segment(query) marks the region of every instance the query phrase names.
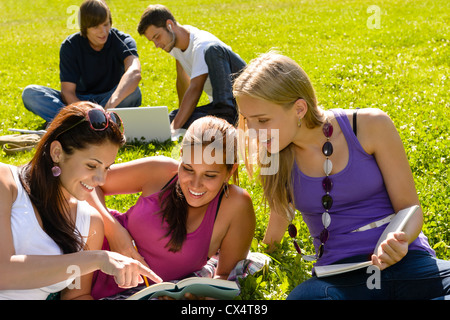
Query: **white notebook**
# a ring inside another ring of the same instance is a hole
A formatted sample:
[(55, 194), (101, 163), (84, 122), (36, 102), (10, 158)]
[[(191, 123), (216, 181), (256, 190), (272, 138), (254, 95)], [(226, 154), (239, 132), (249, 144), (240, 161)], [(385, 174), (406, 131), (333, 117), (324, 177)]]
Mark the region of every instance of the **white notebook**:
[[(416, 205), (411, 207), (401, 210), (395, 215), (391, 221), (387, 226), (376, 244), (374, 252), (377, 252), (379, 246), (387, 237), (388, 233), (395, 232), (399, 232), (403, 230), (406, 224), (420, 206)], [(323, 266), (318, 266), (314, 268), (317, 277), (324, 277), (328, 276), (335, 275), (359, 269), (370, 266), (373, 263), (370, 261), (363, 261), (365, 262), (355, 263), (335, 264)]]

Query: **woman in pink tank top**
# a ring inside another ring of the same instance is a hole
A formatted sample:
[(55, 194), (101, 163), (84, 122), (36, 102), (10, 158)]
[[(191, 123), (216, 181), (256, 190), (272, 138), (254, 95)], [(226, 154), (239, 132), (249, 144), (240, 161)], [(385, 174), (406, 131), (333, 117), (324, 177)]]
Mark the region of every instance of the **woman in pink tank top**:
[[(150, 157), (112, 166), (107, 179), (101, 190), (106, 195), (142, 192), (138, 202), (124, 214), (113, 213), (115, 217), (128, 232), (119, 237), (108, 237), (109, 244), (105, 242), (105, 248), (124, 247), (117, 242), (125, 243), (126, 249), (120, 252), (142, 259), (149, 267), (165, 281), (179, 280), (200, 269), (207, 263), (208, 258), (219, 252), (219, 259), (215, 277), (226, 279), (239, 260), (246, 259), (253, 236), (256, 222), (251, 199), (248, 193), (234, 184), (227, 184), (231, 176), (237, 177), (237, 140), (235, 128), (224, 120), (209, 116), (196, 120), (186, 132), (182, 144), (182, 160), (178, 161), (165, 157)], [(121, 291), (110, 276), (99, 272), (94, 275), (92, 293), (94, 298), (101, 298), (113, 295)], [(135, 241), (140, 257), (135, 255), (131, 239)], [(97, 205), (106, 217), (105, 208)]]

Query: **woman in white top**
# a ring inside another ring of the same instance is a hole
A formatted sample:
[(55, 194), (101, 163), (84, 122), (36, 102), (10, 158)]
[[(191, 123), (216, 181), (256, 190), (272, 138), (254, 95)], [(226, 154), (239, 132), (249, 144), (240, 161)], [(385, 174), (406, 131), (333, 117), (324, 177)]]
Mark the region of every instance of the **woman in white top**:
[(136, 260), (115, 253), (100, 250), (104, 237), (103, 221), (98, 212), (85, 202), (93, 190), (104, 183), (107, 171), (114, 161), (119, 148), (124, 142), (122, 123), (117, 115), (89, 102), (79, 102), (63, 108), (53, 121), (38, 145), (33, 159), (24, 166), (18, 168), (0, 163), (0, 299), (46, 299), (50, 293), (62, 291), (61, 299), (90, 298), (90, 278), (94, 270), (100, 270), (115, 277), (117, 284), (126, 288), (135, 286), (143, 281), (141, 275), (149, 277), (157, 282), (162, 281), (153, 272)]

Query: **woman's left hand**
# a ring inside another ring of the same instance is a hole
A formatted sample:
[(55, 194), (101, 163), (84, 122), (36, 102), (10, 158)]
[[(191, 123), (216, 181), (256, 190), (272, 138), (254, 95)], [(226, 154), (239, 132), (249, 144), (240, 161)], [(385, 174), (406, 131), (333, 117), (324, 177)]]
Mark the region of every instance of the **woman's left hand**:
[(111, 252), (114, 251), (139, 261), (145, 266), (149, 267), (144, 258), (139, 254), (137, 250), (133, 245), (133, 240), (131, 236), (127, 230), (118, 223), (114, 232), (114, 237), (107, 237)]
[(407, 235), (403, 232), (397, 232), (395, 233), (389, 233), (386, 240), (379, 246), (378, 252), (372, 255), (372, 264), (378, 266), (382, 270), (398, 262), (407, 254), (408, 250), (408, 239)]

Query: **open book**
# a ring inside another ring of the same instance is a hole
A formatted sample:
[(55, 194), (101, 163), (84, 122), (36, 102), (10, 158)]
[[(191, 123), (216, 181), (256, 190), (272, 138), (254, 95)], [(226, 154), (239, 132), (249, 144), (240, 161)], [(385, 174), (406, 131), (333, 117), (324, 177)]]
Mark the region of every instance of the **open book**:
[[(387, 226), (376, 244), (374, 252), (377, 252), (380, 245), (386, 239), (388, 234), (392, 232), (399, 232), (403, 230), (406, 224), (419, 207), (416, 205), (411, 207), (401, 210), (397, 213), (395, 215), (391, 221)], [(314, 268), (317, 277), (324, 277), (328, 276), (335, 275), (359, 269), (370, 266), (373, 263), (370, 261), (364, 261), (366, 262), (355, 263), (335, 264), (323, 266), (318, 266)]]
[(168, 296), (177, 299), (182, 299), (185, 293), (191, 293), (198, 296), (207, 297), (224, 300), (230, 300), (237, 296), (240, 292), (238, 285), (233, 281), (201, 277), (191, 277), (178, 281), (177, 283), (165, 282), (160, 283), (149, 286), (127, 298), (127, 300), (146, 300), (162, 296)]

